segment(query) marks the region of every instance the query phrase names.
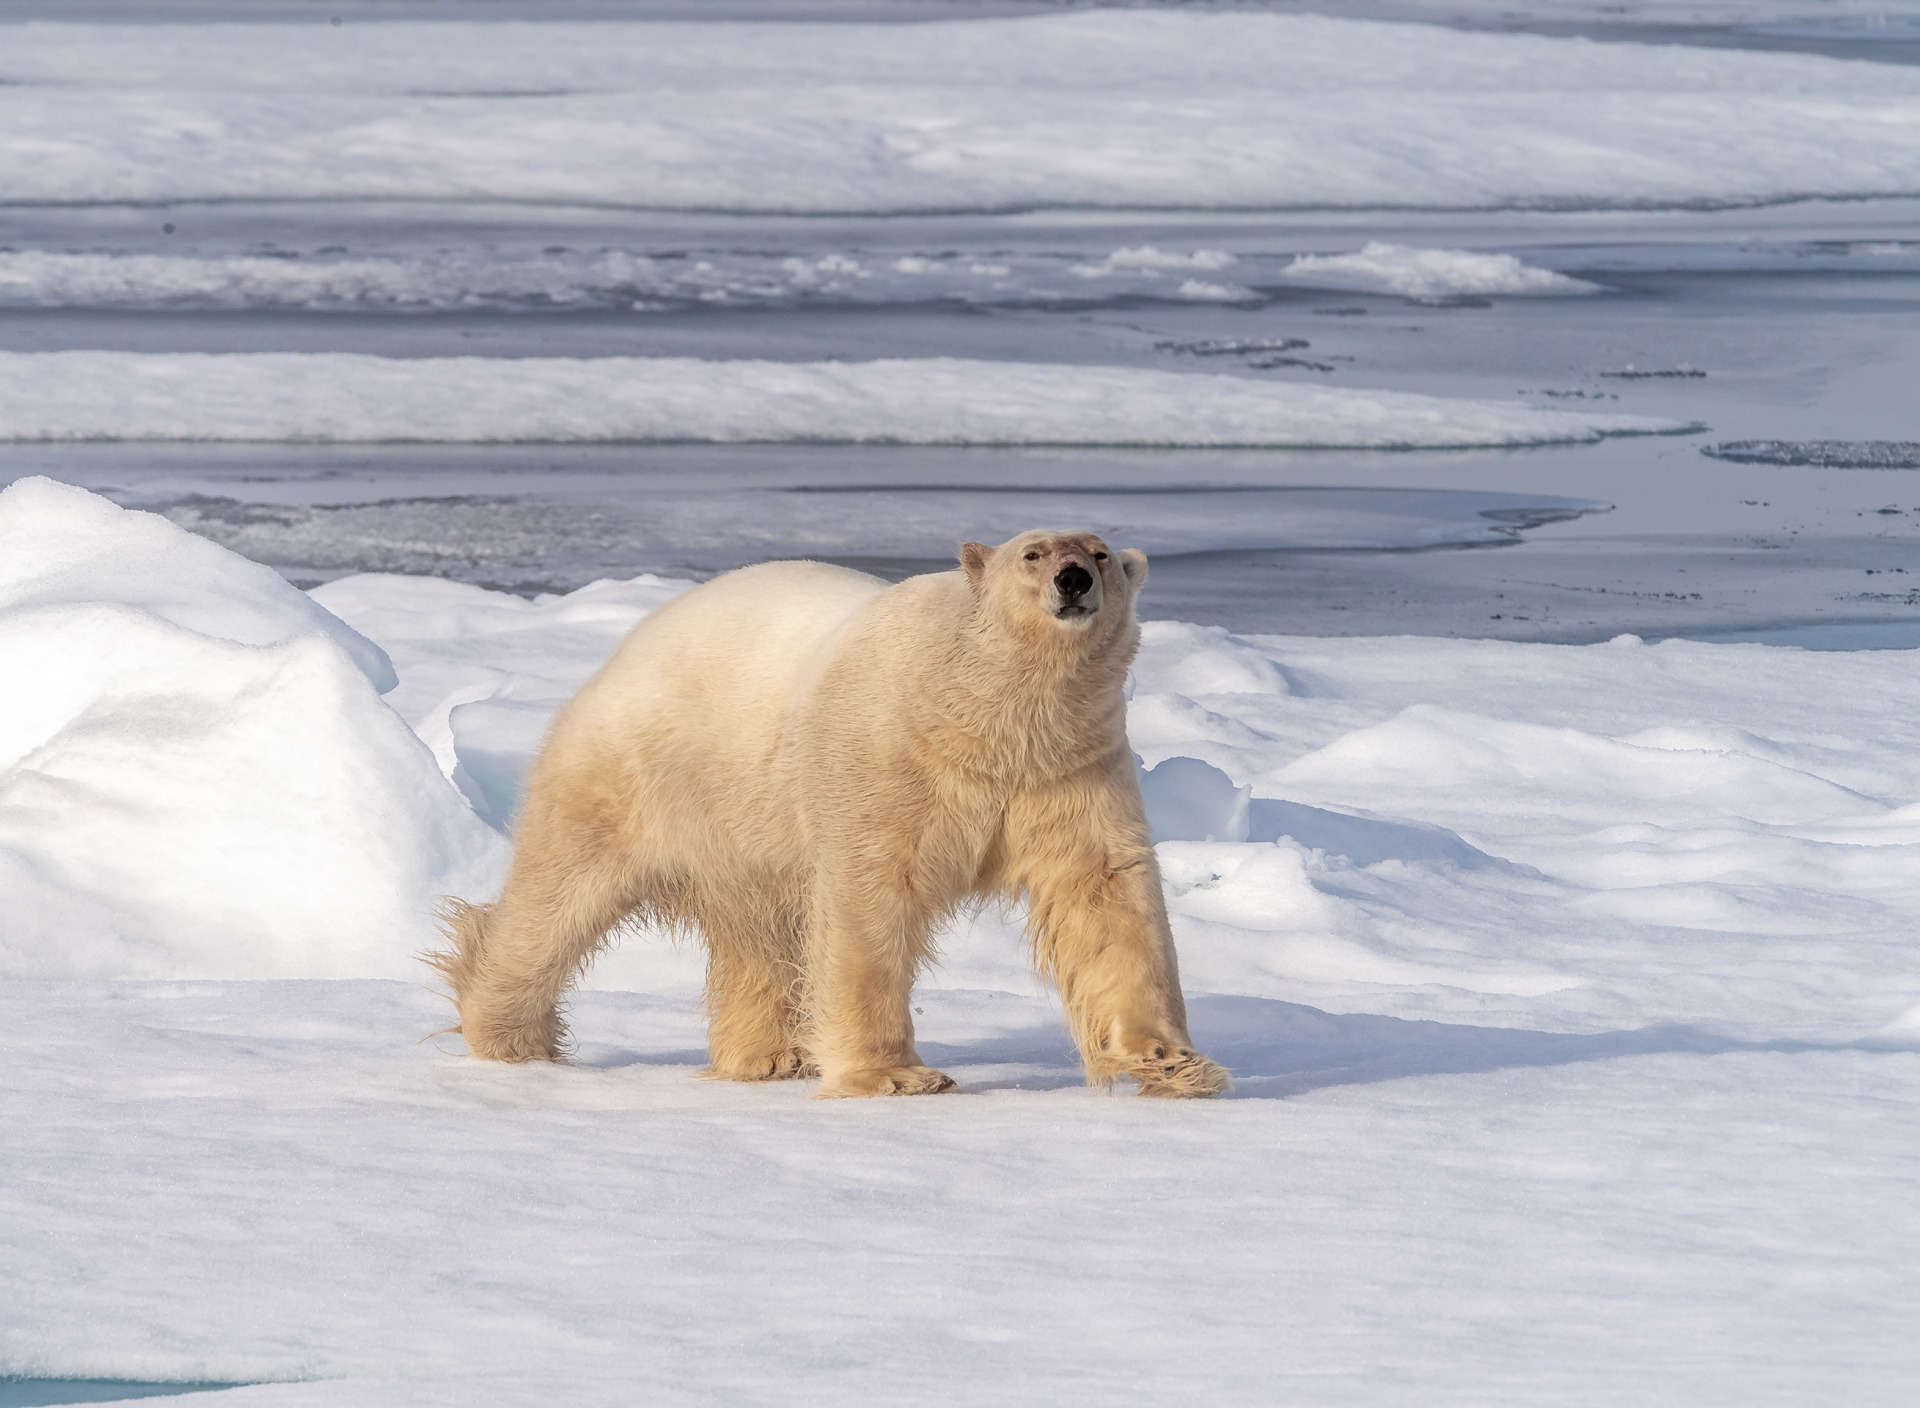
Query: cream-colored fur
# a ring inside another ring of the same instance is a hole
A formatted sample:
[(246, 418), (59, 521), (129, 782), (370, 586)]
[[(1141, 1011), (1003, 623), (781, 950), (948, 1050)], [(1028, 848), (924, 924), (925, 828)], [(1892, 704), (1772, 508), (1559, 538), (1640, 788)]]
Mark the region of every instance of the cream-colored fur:
[(1025, 898), (1034, 962), (1060, 992), (1090, 1082), (1131, 1076), (1146, 1095), (1201, 1096), (1227, 1089), (1226, 1072), (1192, 1051), (1161, 886), (1124, 725), (1123, 680), (1139, 639), (1132, 604), (1147, 567), (1139, 552), (1112, 553), (1091, 534), (1028, 532), (995, 549), (966, 544), (961, 569), (888, 585), (860, 573), (812, 562), (775, 563), (730, 572), (646, 618), (556, 720), (529, 777), (511, 873), (496, 905), (449, 904), (450, 949), (432, 959), (453, 986), (469, 1051), (496, 1060), (559, 1058), (567, 1045), (558, 1002), (584, 962), (629, 918), (698, 931), (707, 945), (711, 1074), (745, 1081), (820, 1074), (823, 1096), (914, 1094), (950, 1090), (954, 1082), (918, 1057), (909, 993), (939, 923), (971, 898)]

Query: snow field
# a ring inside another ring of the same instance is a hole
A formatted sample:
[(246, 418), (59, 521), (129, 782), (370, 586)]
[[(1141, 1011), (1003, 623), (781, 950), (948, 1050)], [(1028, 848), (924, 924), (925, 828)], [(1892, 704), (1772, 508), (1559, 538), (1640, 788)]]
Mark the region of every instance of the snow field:
[(1180, 1106), (1102, 1097), (1080, 1088), (1054, 1013), (1034, 999), (930, 991), (920, 1002), (929, 1055), (958, 1072), (973, 1096), (821, 1105), (798, 1086), (718, 1086), (689, 1078), (702, 1042), (695, 1003), (612, 992), (581, 995), (582, 1059), (569, 1067), (481, 1067), (418, 1038), (446, 1021), (446, 1006), (414, 985), (357, 983), (10, 985), (0, 991), (0, 1093), (11, 1123), (0, 1249), (13, 1293), (0, 1324), (0, 1363), (31, 1373), (285, 1381), (203, 1400), (215, 1405), (848, 1403), (1051, 1403), (1084, 1396), (1306, 1405), (1745, 1403), (1903, 1403), (1912, 1382), (1918, 1057), (1909, 1052), (1672, 1049), (1322, 1013), (1273, 1001), (1197, 999), (1193, 1022), (1213, 1047), (1287, 1071), (1286, 1096)]
[(1441, 447), (1580, 442), (1612, 435), (1686, 432), (1697, 427), (1642, 416), (1540, 409), (1508, 403), (1256, 381), (1247, 377), (945, 358), (806, 363), (678, 358), (387, 358), (357, 354), (152, 354), (76, 351), (40, 354), (0, 353), (0, 441), (175, 440), (352, 442), (815, 441), (853, 443)]
[(899, 24), (494, 24), (473, 22), (137, 26), (10, 24), (0, 58), (0, 182), (17, 202), (406, 199), (556, 201), (699, 210), (884, 213), (1073, 206), (1212, 208), (1695, 204), (1920, 191), (1920, 80), (1910, 68), (1818, 58), (1498, 35), (1316, 16), (1124, 12)]
[(634, 622), (687, 585), (649, 577), (531, 600), (435, 580), (360, 575), (302, 595), (225, 551), (77, 490), (30, 479), (0, 497), (0, 961), (0, 1118), (9, 1132), (0, 1201), (0, 1373), (259, 1382), (218, 1402), (376, 1405), (760, 1401), (1060, 1402), (1063, 1394), (1339, 1405), (1903, 1402), (1915, 1372), (1920, 986), (1910, 935), (1920, 896), (1916, 652), (1812, 653), (1776, 647), (1248, 637), (1174, 622), (1148, 622), (1128, 715), (1162, 835), (1160, 846), (1197, 1042), (1236, 1071), (1236, 1099), (1174, 1107), (1087, 1092), (1052, 1004), (1024, 968), (1012, 915), (960, 923), (914, 999), (923, 1050), (968, 1092), (943, 1100), (814, 1104), (805, 1086), (702, 1083), (698, 953), (634, 934), (601, 961), (573, 1005), (581, 1057), (569, 1066), (499, 1067), (467, 1061), (416, 964), (437, 893), (488, 894), (505, 856), (496, 832), (542, 722)]
[[(962, 1086), (942, 1101), (813, 1102), (808, 1087), (704, 1083), (698, 948), (628, 935), (571, 998), (578, 1061), (509, 1069), (468, 1061), (417, 953), (438, 896), (493, 891), (522, 772), (548, 718), (632, 624), (690, 584), (647, 576), (530, 600), (429, 578), (357, 575), (304, 594), (242, 557), (73, 489), (30, 480), (0, 495), (0, 1392), (15, 1375), (258, 1382), (203, 1402), (222, 1405), (1053, 1404), (1909, 1405), (1920, 1374), (1920, 767), (1912, 708), (1920, 653), (1620, 641), (1578, 649), (1421, 638), (1312, 640), (1149, 622), (1129, 705), (1198, 1044), (1235, 1072), (1234, 1098), (1180, 1107), (1091, 1093), (1007, 914), (958, 921), (914, 1001), (922, 1049)], [(659, 308), (953, 301), (1021, 308), (1153, 299), (1198, 369), (1249, 349), (1203, 310), (1340, 290), (1422, 300), (1583, 296), (1592, 286), (1496, 253), (1382, 244), (1348, 216), (1250, 251), (1244, 222), (1071, 215), (869, 223), (912, 245), (856, 248), (850, 222), (617, 221), (618, 209), (888, 213), (1072, 208), (1597, 207), (1575, 238), (1528, 219), (1394, 221), (1397, 239), (1518, 249), (1561, 270), (1907, 268), (1903, 213), (1801, 229), (1786, 206), (1749, 248), (1720, 215), (1617, 218), (1613, 210), (1920, 192), (1920, 68), (1189, 8), (902, 24), (369, 23), (358, 6), (267, 24), (0, 25), (0, 179), (9, 201), (75, 204), (5, 216), (0, 308), (623, 309), (636, 330)], [(93, 471), (120, 491), (254, 451), (138, 448), (139, 438), (897, 441), (961, 444), (1524, 445), (1679, 427), (1516, 406), (1069, 366), (81, 355), (0, 358), (0, 439), (134, 439)], [(1239, 547), (1465, 544), (1604, 505), (1488, 492), (854, 493), (695, 485), (685, 466), (617, 511), (586, 499), (269, 506), (192, 498), (171, 507), (258, 559), (588, 583), (605, 542), (681, 545), (630, 563), (745, 561), (769, 521), (810, 554), (944, 556), (956, 537), (1087, 518), (1156, 556)], [(1862, 0), (1540, 0), (1537, 19), (1843, 21), (1888, 8)], [(1721, 435), (1899, 449), (1883, 410), (1854, 397)], [(1781, 322), (1826, 372), (1840, 322)], [(1505, 22), (1488, 0), (1394, 3)], [(370, 462), (444, 493), (398, 452)], [(210, 323), (145, 320), (205, 347)]]

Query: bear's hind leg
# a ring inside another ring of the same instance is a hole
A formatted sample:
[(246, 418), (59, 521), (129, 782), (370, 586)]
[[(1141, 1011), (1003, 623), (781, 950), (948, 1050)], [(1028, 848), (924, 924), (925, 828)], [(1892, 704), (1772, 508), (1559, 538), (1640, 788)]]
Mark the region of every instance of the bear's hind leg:
[(578, 839), (571, 835), (553, 836), (553, 845), (542, 845), (538, 834), (523, 836), (501, 900), (488, 907), (452, 902), (444, 923), (451, 947), (427, 958), (452, 985), (460, 1019), (458, 1029), (472, 1055), (486, 1059), (516, 1061), (561, 1059), (567, 1052), (567, 1036), (559, 1000), (585, 960), (633, 909), (638, 899), (633, 872), (623, 856), (609, 849), (588, 860), (564, 843)]
[(707, 901), (700, 904), (699, 924), (708, 946), (706, 998), (710, 1063), (704, 1074), (712, 1078), (745, 1081), (782, 1080), (813, 1074), (815, 1069), (803, 1046), (800, 1028), (801, 928), (790, 910), (761, 915), (736, 913), (733, 905)]

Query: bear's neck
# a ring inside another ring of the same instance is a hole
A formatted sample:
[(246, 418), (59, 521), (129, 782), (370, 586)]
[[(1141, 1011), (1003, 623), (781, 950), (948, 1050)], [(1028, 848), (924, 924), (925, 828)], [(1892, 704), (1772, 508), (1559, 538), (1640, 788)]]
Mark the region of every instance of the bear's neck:
[(1126, 745), (1124, 683), (1138, 634), (1130, 619), (1094, 638), (1053, 631), (1027, 638), (1013, 637), (975, 621), (967, 623), (956, 635), (952, 654), (933, 689), (939, 746), (972, 771), (1009, 780), (1032, 775), (1063, 777)]

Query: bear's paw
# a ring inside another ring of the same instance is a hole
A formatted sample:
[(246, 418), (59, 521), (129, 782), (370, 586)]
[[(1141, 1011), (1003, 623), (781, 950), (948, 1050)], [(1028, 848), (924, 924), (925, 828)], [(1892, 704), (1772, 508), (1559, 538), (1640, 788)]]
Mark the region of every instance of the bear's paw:
[(803, 1078), (818, 1075), (819, 1071), (804, 1051), (797, 1048), (790, 1048), (776, 1052), (731, 1056), (723, 1059), (716, 1056), (701, 1073), (704, 1078), (749, 1082), (761, 1082)]
[(827, 1079), (818, 1093), (819, 1098), (861, 1098), (895, 1095), (918, 1095), (950, 1092), (957, 1088), (953, 1079), (941, 1071), (925, 1066), (897, 1066), (837, 1072)]
[(1224, 1068), (1187, 1047), (1156, 1043), (1134, 1060), (1122, 1066), (1120, 1073), (1136, 1080), (1138, 1095), (1159, 1098), (1202, 1098), (1226, 1093), (1232, 1089), (1231, 1077)]

